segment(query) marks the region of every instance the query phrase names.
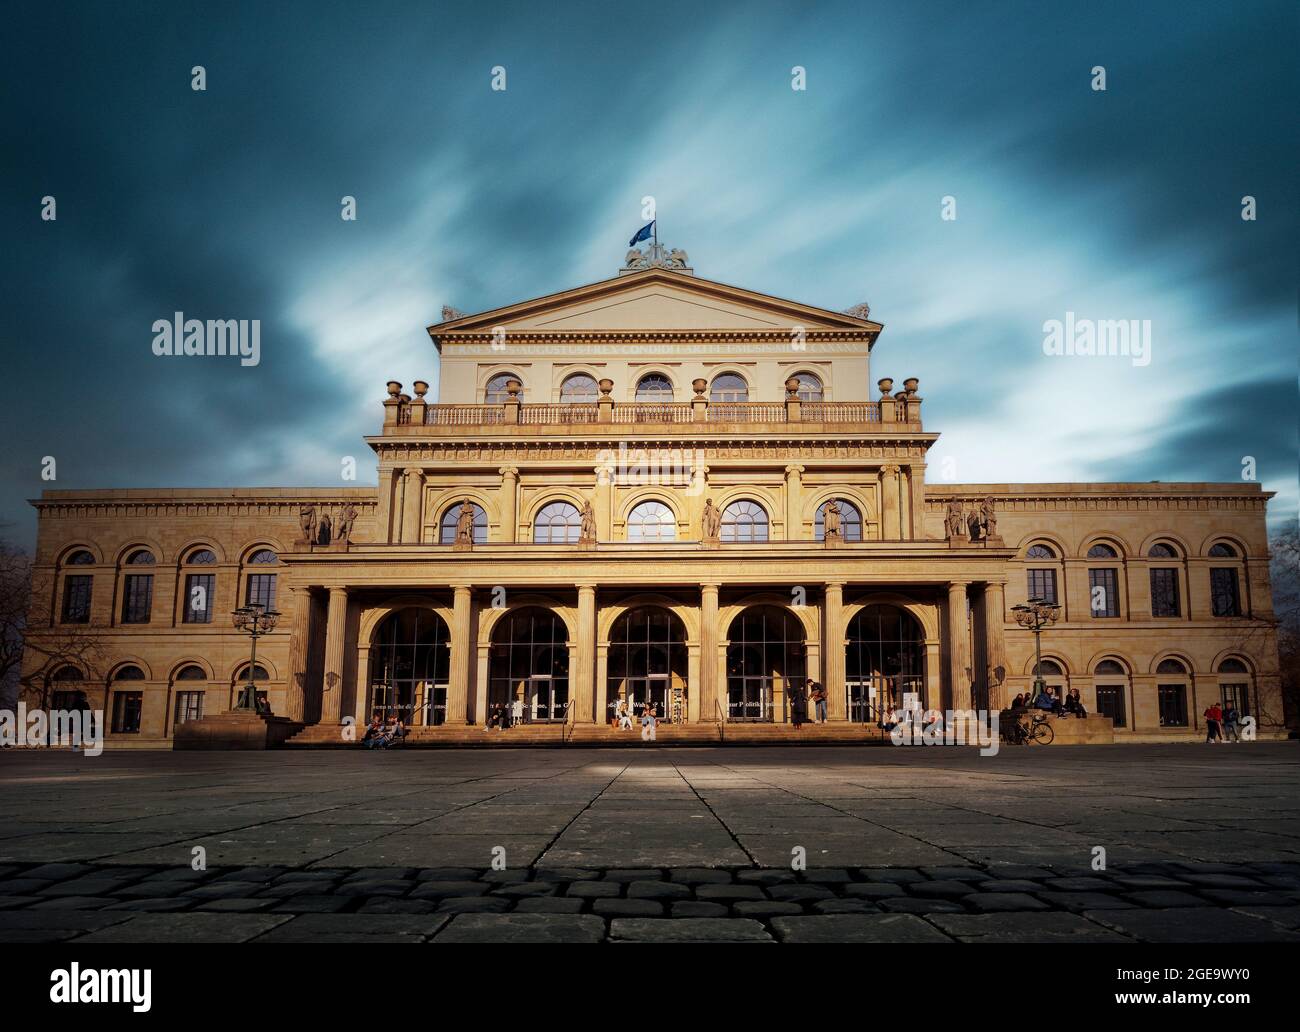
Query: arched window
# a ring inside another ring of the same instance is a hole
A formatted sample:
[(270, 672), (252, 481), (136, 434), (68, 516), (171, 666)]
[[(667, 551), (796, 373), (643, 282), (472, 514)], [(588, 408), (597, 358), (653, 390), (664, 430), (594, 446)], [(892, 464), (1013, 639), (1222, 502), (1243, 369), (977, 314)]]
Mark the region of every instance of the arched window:
[(568, 403), (582, 403), (597, 402), (599, 395), (597, 381), (590, 375), (583, 373), (577, 373), (567, 377), (562, 381), (560, 394), (561, 402)]
[(1123, 666), (1115, 660), (1108, 659), (1098, 663), (1095, 669), (1095, 674), (1099, 676), (1111, 676), (1115, 675), (1124, 676), (1126, 672)]
[(1177, 558), (1178, 554), (1176, 550), (1168, 544), (1161, 542), (1157, 542), (1151, 546), (1148, 552), (1148, 556), (1152, 558)]
[(893, 710), (902, 706), (906, 695), (916, 693), (918, 700), (924, 700), (924, 635), (916, 619), (904, 609), (892, 605), (874, 604), (862, 608), (849, 623), (846, 635), (845, 673), (850, 720), (863, 723), (879, 722), (882, 710)]
[(655, 606), (644, 606), (626, 612), (619, 616), (610, 632), (607, 665), (607, 717), (617, 716), (618, 705), (623, 702), (634, 719), (643, 714), (647, 705), (654, 705), (659, 717), (677, 721), (685, 719), (685, 713), (678, 710), (686, 705), (688, 655), (685, 630), (680, 619), (668, 610)]
[[(1039, 599), (1052, 603), (1058, 603), (1057, 580), (1057, 572), (1055, 568), (1029, 568), (1027, 572), (1027, 590), (1029, 599)], [(1054, 550), (1045, 544), (1035, 543), (1026, 551), (1026, 560), (1036, 562), (1053, 561), (1057, 558)]]
[(581, 528), (581, 515), (578, 509), (569, 502), (558, 501), (547, 504), (540, 510), (534, 522), (534, 542), (541, 544), (575, 543), (579, 540)]
[(72, 553), (66, 560), (66, 565), (92, 565), (95, 561), (93, 556), (88, 550), (79, 550)]
[[(1090, 567), (1088, 571), (1090, 595), (1089, 604), (1090, 613), (1093, 618), (1118, 618), (1120, 614), (1119, 581), (1119, 572), (1117, 567)], [(1087, 552), (1087, 558), (1097, 560), (1114, 560), (1119, 557), (1115, 548), (1107, 544), (1098, 543), (1091, 546)]]
[[(269, 675), (266, 669), (260, 664), (255, 664), (252, 669), (252, 679), (256, 682), (270, 681)], [(246, 662), (235, 675), (235, 684), (246, 684), (249, 679), (249, 668)]]
[(1091, 545), (1087, 553), (1087, 558), (1106, 559), (1114, 559), (1118, 557), (1116, 551), (1112, 546), (1102, 543)]
[(1111, 659), (1099, 661), (1094, 671), (1096, 710), (1099, 715), (1111, 718), (1113, 727), (1119, 728), (1126, 727), (1127, 703), (1126, 705), (1127, 672), (1123, 665)]
[(666, 376), (656, 373), (651, 373), (642, 377), (637, 384), (635, 397), (637, 401), (664, 402), (672, 402), (674, 397), (674, 391), (672, 383)]
[[(445, 512), (440, 520), (439, 543), (444, 544), (455, 544), (460, 513), (463, 501), (452, 504)], [(472, 538), (474, 544), (483, 544), (487, 542), (488, 528), (487, 514), (481, 506), (471, 502), (473, 511)]]
[(500, 373), (490, 378), (485, 387), (484, 400), (485, 404), (500, 404), (505, 402), (509, 396), (507, 386), (510, 381), (523, 381), (515, 373)]
[[(93, 585), (93, 575), (86, 573), (69, 573), (64, 576), (61, 621), (67, 624), (87, 624), (90, 619)], [(79, 566), (92, 565), (95, 561), (93, 556), (88, 550), (76, 550), (65, 559), (65, 566)]]
[(1249, 669), (1241, 660), (1229, 657), (1220, 663), (1218, 669), (1222, 702), (1225, 713), (1230, 708), (1235, 709), (1239, 719), (1252, 714)]
[(180, 681), (207, 681), (207, 675), (201, 667), (195, 664), (189, 664), (179, 670), (176, 675), (175, 680)]
[(710, 402), (746, 402), (748, 398), (748, 390), (746, 381), (739, 374), (729, 373), (722, 373), (713, 378), (710, 390)]
[[(843, 499), (836, 499), (841, 514), (841, 537), (844, 542), (859, 542), (863, 540), (862, 518), (858, 509), (851, 503)], [(825, 510), (828, 502), (824, 502), (816, 509), (814, 531), (816, 540), (825, 541)]]
[[(185, 577), (182, 618), (182, 623), (209, 624), (213, 620), (215, 596), (215, 573), (187, 573)], [(183, 562), (188, 566), (210, 566), (216, 564), (217, 558), (214, 552), (207, 548), (199, 548), (190, 552)]]
[(1211, 547), (1208, 553), (1210, 557), (1217, 558), (1237, 558), (1237, 550), (1232, 546), (1223, 542), (1218, 542)]
[(794, 373), (793, 378), (799, 381), (797, 395), (800, 400), (806, 402), (819, 402), (823, 400), (823, 385), (821, 379), (813, 373), (807, 372)]
[(146, 549), (141, 549), (130, 554), (126, 561), (126, 565), (156, 565), (156, 559), (152, 552)]
[(496, 719), (507, 726), (517, 721), (562, 722), (567, 715), (569, 698), (569, 652), (566, 627), (556, 613), (538, 606), (514, 611), (501, 618), (493, 629), (489, 653), (488, 720)]
[[(154, 577), (152, 573), (129, 573), (123, 578), (121, 619), (123, 624), (150, 623)], [(156, 562), (154, 554), (145, 548), (131, 553), (126, 560), (126, 565), (130, 567), (154, 566)]]
[(676, 519), (672, 510), (660, 501), (646, 501), (635, 506), (628, 516), (627, 527), (628, 540), (634, 542), (676, 541)]
[(81, 670), (72, 666), (64, 666), (54, 673), (51, 680), (57, 682), (80, 682), (85, 680), (84, 676)]
[[(262, 605), (268, 610), (275, 609), (277, 573), (258, 572), (248, 572), (246, 582), (245, 605)], [(259, 549), (251, 554), (247, 560), (248, 567), (276, 565), (280, 562), (275, 552), (268, 549)]]
[(64, 666), (53, 674), (50, 680), (52, 708), (57, 711), (83, 710), (83, 736), (94, 730), (94, 715), (84, 689), (84, 675), (80, 669), (70, 666)]
[(1159, 711), (1159, 722), (1161, 727), (1188, 727), (1187, 690), (1187, 669), (1181, 662), (1175, 659), (1165, 659), (1157, 665), (1158, 682), (1157, 687)]
[(769, 522), (767, 511), (760, 504), (747, 500), (731, 502), (724, 510), (720, 534), (720, 540), (724, 542), (763, 542), (768, 540)]
[(443, 618), (431, 609), (408, 607), (388, 615), (375, 631), (370, 649), (370, 716), (386, 721), (399, 717), (409, 725), (436, 725), (445, 723), (450, 664), (450, 632)]
[(140, 681), (146, 679), (142, 669), (134, 665), (127, 665), (118, 669), (112, 676), (112, 722), (111, 729), (114, 733), (129, 734), (138, 734), (141, 729), (143, 702), (143, 692), (139, 690), (118, 688), (119, 684)]
[(174, 678), (176, 685), (173, 719), (174, 727), (192, 720), (202, 719), (206, 692), (198, 684), (207, 680), (206, 675), (202, 668), (193, 663), (180, 669)]
[[(1152, 607), (1152, 616), (1162, 618), (1176, 618), (1181, 616), (1181, 574), (1178, 566), (1156, 566), (1152, 565), (1149, 570), (1150, 592)], [(1157, 542), (1150, 547), (1147, 554), (1150, 559), (1179, 560), (1179, 552), (1172, 546), (1163, 542)]]
[(774, 606), (760, 605), (747, 608), (733, 619), (727, 633), (726, 667), (727, 679), (727, 720), (772, 722), (780, 715), (784, 720), (789, 712), (789, 690), (794, 685), (803, 685), (806, 675), (806, 650), (804, 628), (800, 620), (787, 610)]
[[(1211, 604), (1212, 614), (1216, 617), (1237, 617), (1242, 615), (1243, 609), (1241, 599), (1240, 576), (1238, 565), (1214, 566), (1210, 567)], [(1230, 559), (1239, 560), (1239, 554), (1236, 548), (1224, 542), (1218, 542), (1209, 549), (1209, 556), (1218, 559)]]

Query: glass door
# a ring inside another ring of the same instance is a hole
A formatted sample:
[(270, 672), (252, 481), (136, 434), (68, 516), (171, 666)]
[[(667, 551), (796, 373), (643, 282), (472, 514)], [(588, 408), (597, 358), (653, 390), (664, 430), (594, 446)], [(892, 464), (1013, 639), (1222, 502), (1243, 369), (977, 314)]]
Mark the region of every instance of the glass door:
[(772, 678), (764, 675), (732, 675), (728, 680), (728, 719), (735, 721), (747, 721), (752, 722), (772, 720)]

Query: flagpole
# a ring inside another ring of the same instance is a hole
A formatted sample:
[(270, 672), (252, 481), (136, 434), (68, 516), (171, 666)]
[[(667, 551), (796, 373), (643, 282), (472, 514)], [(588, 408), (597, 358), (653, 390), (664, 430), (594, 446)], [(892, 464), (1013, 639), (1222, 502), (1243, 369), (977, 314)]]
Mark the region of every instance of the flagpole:
[(657, 212), (656, 216), (652, 223), (652, 229), (654, 237), (653, 241), (656, 254), (658, 253), (657, 232)]

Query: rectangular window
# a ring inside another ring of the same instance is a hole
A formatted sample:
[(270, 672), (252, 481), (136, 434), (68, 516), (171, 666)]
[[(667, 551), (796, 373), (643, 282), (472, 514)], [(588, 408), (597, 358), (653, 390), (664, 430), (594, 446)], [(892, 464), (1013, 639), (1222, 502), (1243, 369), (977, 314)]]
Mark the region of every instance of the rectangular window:
[(1028, 574), (1028, 597), (1032, 599), (1037, 598), (1053, 603), (1057, 602), (1056, 570), (1051, 569), (1029, 569)]
[(201, 719), (203, 715), (203, 704), (205, 692), (201, 691), (183, 691), (176, 694), (175, 725), (179, 725), (188, 721)]
[(111, 730), (115, 733), (134, 734), (140, 731), (142, 708), (142, 692), (125, 692), (119, 691), (114, 693), (113, 702), (113, 721)]
[(150, 622), (153, 580), (153, 575), (136, 574), (125, 576), (122, 618), (123, 623), (146, 623)]
[(207, 624), (212, 622), (215, 584), (215, 574), (189, 574), (186, 579), (186, 584), (183, 615), (182, 619), (183, 623), (194, 623)]
[(1240, 718), (1250, 715), (1249, 694), (1248, 685), (1244, 683), (1226, 683), (1221, 685), (1222, 704), (1225, 711), (1230, 707), (1235, 708)]
[(1210, 572), (1211, 576), (1211, 594), (1213, 615), (1217, 617), (1235, 617), (1240, 615), (1240, 602), (1237, 570), (1233, 568), (1212, 568)]
[(1160, 726), (1165, 727), (1184, 727), (1188, 726), (1185, 685), (1158, 685), (1159, 716)]
[(249, 574), (247, 582), (246, 604), (261, 604), (267, 609), (274, 609), (277, 574)]
[(68, 575), (65, 580), (62, 615), (62, 622), (70, 624), (83, 624), (89, 622), (92, 593), (92, 575)]
[(1119, 728), (1126, 727), (1125, 690), (1123, 686), (1106, 686), (1098, 685), (1096, 689), (1096, 701), (1097, 711), (1099, 715), (1111, 718), (1114, 727)]
[(1150, 572), (1152, 611), (1153, 617), (1177, 617), (1181, 616), (1179, 589), (1178, 570), (1173, 568), (1152, 568)]
[(1113, 568), (1089, 569), (1090, 593), (1090, 608), (1093, 618), (1116, 618), (1120, 616), (1117, 581), (1117, 571)]

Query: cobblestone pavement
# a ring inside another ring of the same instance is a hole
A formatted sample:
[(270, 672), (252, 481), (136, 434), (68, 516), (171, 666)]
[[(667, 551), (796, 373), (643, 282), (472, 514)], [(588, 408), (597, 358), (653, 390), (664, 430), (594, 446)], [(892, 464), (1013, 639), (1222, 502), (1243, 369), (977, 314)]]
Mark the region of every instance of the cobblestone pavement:
[[(0, 941), (598, 941), (1121, 941), (1190, 942), (1300, 941), (1300, 772), (1293, 743), (1006, 749), (994, 758), (955, 748), (638, 749), (477, 752), (202, 754), (122, 751), (91, 759), (55, 751), (0, 753)], [(1092, 869), (1096, 848), (1105, 849), (1106, 869)], [(191, 869), (198, 849), (208, 869)]]

